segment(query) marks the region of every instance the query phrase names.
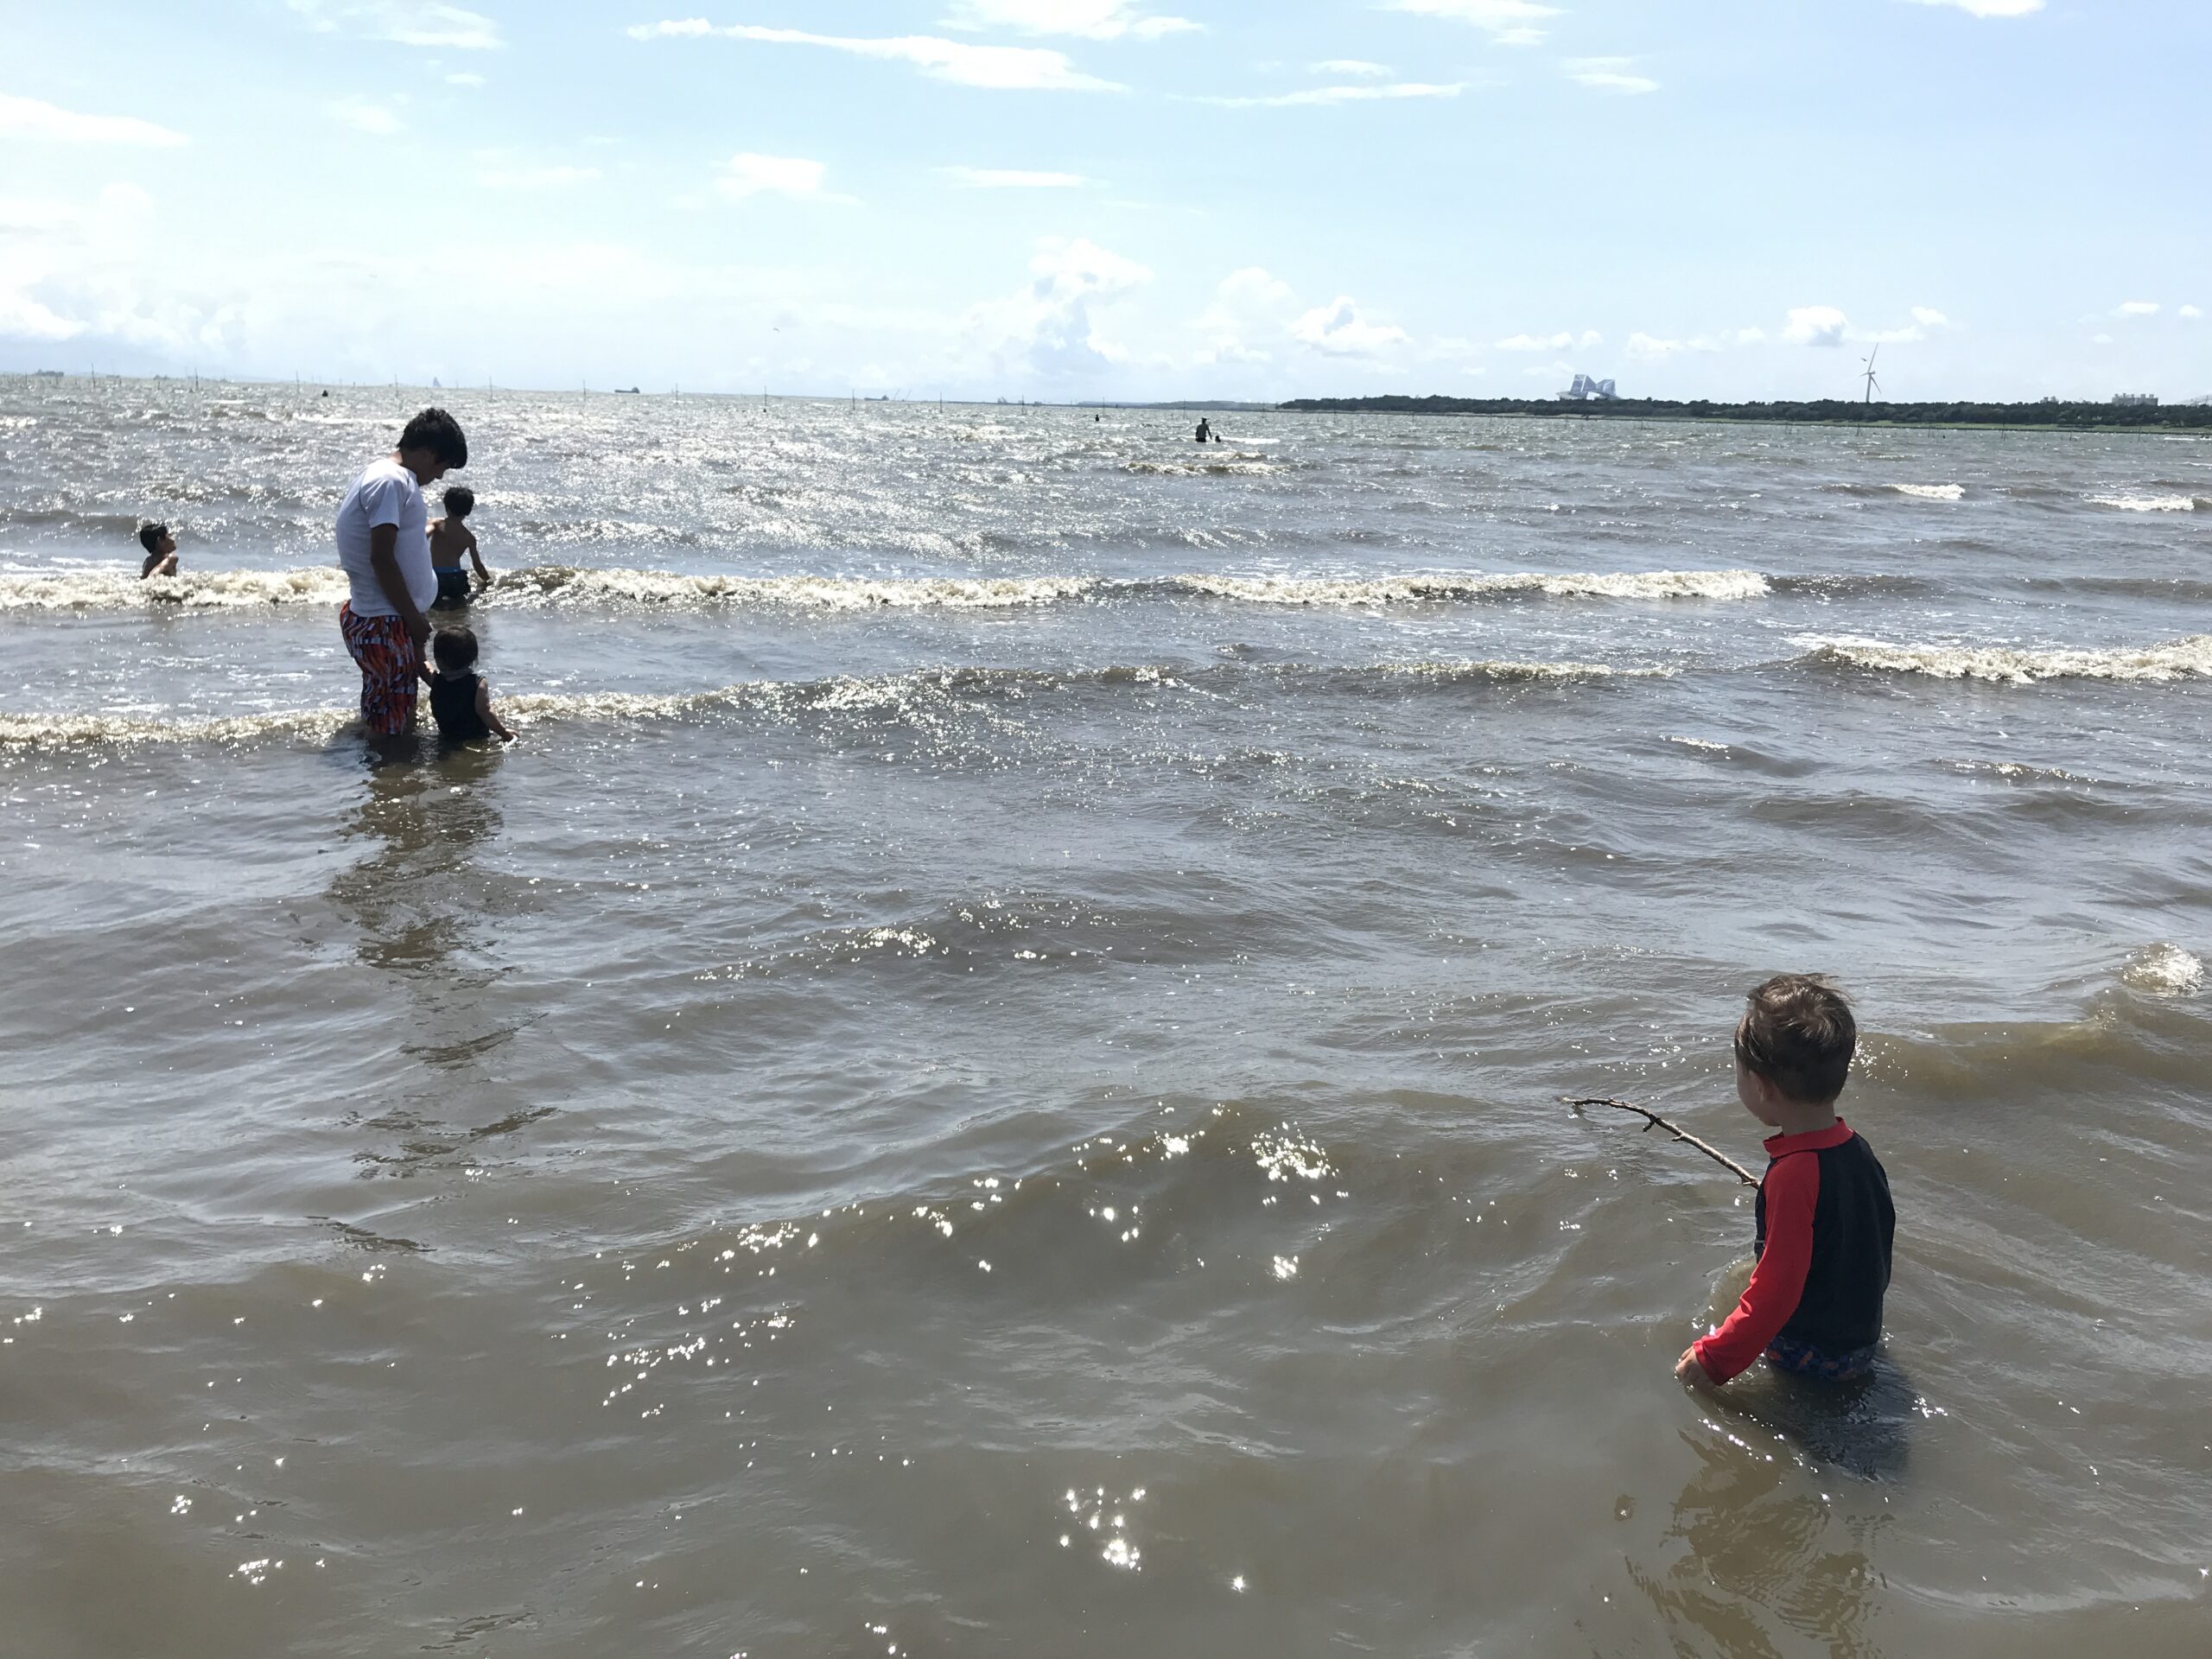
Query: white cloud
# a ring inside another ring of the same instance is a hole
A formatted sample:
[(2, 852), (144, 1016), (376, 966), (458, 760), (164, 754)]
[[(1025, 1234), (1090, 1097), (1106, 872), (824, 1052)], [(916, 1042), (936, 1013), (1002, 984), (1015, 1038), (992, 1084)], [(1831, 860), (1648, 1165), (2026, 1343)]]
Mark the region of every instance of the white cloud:
[(488, 188), (555, 189), (599, 180), (602, 175), (600, 168), (563, 165), (531, 168), (499, 168), (485, 171), (478, 175), (478, 184)]
[(950, 166), (938, 169), (944, 176), (963, 186), (977, 188), (1072, 188), (1083, 187), (1087, 181), (1082, 175), (1071, 173), (1010, 169), (978, 168), (966, 166)]
[(1633, 73), (1633, 60), (1623, 56), (1567, 59), (1563, 65), (1564, 73), (1575, 82), (1589, 88), (1632, 95), (1651, 93), (1660, 89), (1659, 82)]
[(1231, 363), (1265, 363), (1272, 360), (1270, 353), (1253, 342), (1255, 337), (1273, 336), (1287, 330), (1288, 313), (1294, 304), (1292, 288), (1261, 267), (1248, 267), (1233, 272), (1218, 284), (1213, 300), (1196, 321), (1205, 341), (1195, 359), (1200, 365)]
[(1915, 0), (1916, 3), (1934, 6), (1950, 6), (1980, 18), (2007, 18), (2024, 16), (2041, 10), (2046, 0)]
[(457, 6), (423, 0), (286, 0), (291, 10), (323, 32), (340, 31), (407, 46), (472, 50), (494, 50), (502, 45), (497, 25), (492, 19)]
[(448, 73), (444, 78), (448, 84), (467, 87), (480, 87), (486, 84), (486, 79), (482, 74), (468, 72)]
[(2184, 304), (2178, 309), (2177, 315), (2182, 319), (2190, 321), (2202, 321), (2206, 315), (2203, 310), (2195, 304)]
[(1333, 356), (1369, 355), (1391, 346), (1407, 343), (1410, 336), (1395, 326), (1374, 323), (1364, 318), (1351, 297), (1339, 296), (1332, 302), (1303, 314), (1291, 326), (1292, 337), (1317, 350)]
[(115, 144), (169, 148), (182, 146), (189, 142), (185, 136), (138, 118), (78, 114), (42, 101), (0, 94), (0, 137), (26, 137), (77, 143)]
[(792, 29), (738, 24), (717, 28), (699, 18), (633, 26), (627, 32), (632, 39), (721, 37), (759, 42), (812, 46), (869, 58), (912, 63), (926, 76), (964, 86), (996, 90), (1123, 91), (1123, 86), (1077, 72), (1065, 54), (1048, 48), (970, 45), (930, 36), (868, 38), (833, 36)]
[(389, 109), (359, 97), (351, 97), (326, 105), (326, 113), (340, 124), (374, 136), (388, 137), (403, 130), (404, 124), (397, 114)]
[(1383, 85), (1348, 85), (1304, 89), (1291, 92), (1269, 96), (1202, 98), (1199, 101), (1231, 108), (1328, 105), (1359, 101), (1457, 98), (1465, 88), (1465, 82), (1438, 85), (1418, 83), (1393, 83)]
[(2091, 337), (2090, 343), (2100, 346), (2109, 346), (2114, 343), (2113, 336), (2107, 333), (2101, 333)]
[(1944, 327), (1951, 326), (1947, 315), (1930, 308), (1915, 306), (1910, 312), (1915, 322), (1923, 327)]
[(1042, 239), (1031, 263), (1032, 282), (1011, 296), (970, 308), (963, 332), (1007, 371), (1025, 370), (1050, 379), (1090, 374), (1128, 359), (1128, 352), (1099, 332), (1092, 308), (1124, 296), (1153, 280), (1148, 269), (1085, 239)]
[(1130, 37), (1147, 40), (1199, 29), (1199, 25), (1184, 17), (1142, 15), (1127, 0), (957, 0), (947, 24), (962, 29), (1005, 28), (1032, 35), (1063, 35), (1102, 41)]
[(715, 187), (724, 194), (740, 200), (764, 193), (794, 196), (818, 195), (826, 171), (825, 163), (812, 160), (770, 156), (753, 153), (739, 153), (722, 164)]
[(1631, 357), (1645, 359), (1662, 359), (1682, 352), (1686, 347), (1681, 340), (1656, 338), (1641, 332), (1630, 335), (1625, 349)]
[(1539, 336), (1525, 334), (1517, 334), (1496, 341), (1497, 349), (1519, 353), (1551, 353), (1574, 349), (1589, 350), (1603, 343), (1603, 336), (1595, 330), (1586, 330), (1579, 336), (1570, 332), (1562, 332), (1547, 336)]
[(1393, 73), (1388, 66), (1361, 60), (1338, 59), (1314, 63), (1309, 67), (1311, 72), (1319, 74), (1386, 79)]
[(2125, 318), (2150, 317), (2158, 315), (2163, 308), (2159, 302), (2142, 301), (2130, 301), (2122, 303), (2114, 308), (2113, 315)]
[(1500, 45), (1524, 47), (1538, 45), (1546, 38), (1545, 31), (1532, 25), (1559, 14), (1559, 9), (1529, 0), (1387, 0), (1385, 9), (1468, 22), (1488, 30)]
[(1848, 327), (1847, 316), (1839, 309), (1826, 305), (1791, 308), (1783, 336), (1787, 344), (1820, 347), (1840, 347)]

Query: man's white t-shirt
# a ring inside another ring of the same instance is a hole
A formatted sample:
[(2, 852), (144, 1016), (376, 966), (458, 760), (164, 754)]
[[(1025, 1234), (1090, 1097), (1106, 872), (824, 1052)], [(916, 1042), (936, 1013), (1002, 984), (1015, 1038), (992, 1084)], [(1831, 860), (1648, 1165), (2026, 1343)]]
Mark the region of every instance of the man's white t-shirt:
[(388, 598), (372, 563), (372, 530), (378, 525), (396, 525), (395, 560), (410, 597), (418, 610), (427, 610), (437, 595), (437, 582), (428, 543), (428, 506), (416, 475), (396, 460), (386, 458), (372, 463), (357, 479), (344, 499), (335, 519), (335, 537), (340, 564), (349, 581), (351, 608), (358, 617), (391, 616), (400, 613)]

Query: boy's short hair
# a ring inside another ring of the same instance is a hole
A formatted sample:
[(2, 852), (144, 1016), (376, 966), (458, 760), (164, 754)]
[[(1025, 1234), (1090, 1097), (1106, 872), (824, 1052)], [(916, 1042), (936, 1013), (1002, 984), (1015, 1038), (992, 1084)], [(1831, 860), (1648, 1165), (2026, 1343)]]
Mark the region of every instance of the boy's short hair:
[(421, 411), (406, 424), (397, 445), (401, 450), (428, 450), (448, 467), (464, 467), (467, 462), (467, 445), (460, 425), (451, 415), (441, 409), (430, 408)]
[(476, 501), (473, 490), (465, 486), (454, 486), (444, 491), (442, 500), (448, 516), (465, 518), (473, 510)]
[(166, 523), (150, 522), (143, 525), (137, 533), (137, 538), (144, 551), (150, 555), (156, 551), (162, 538), (169, 534)]
[(1823, 976), (1791, 974), (1773, 977), (1751, 990), (1733, 1042), (1737, 1061), (1789, 1098), (1804, 1104), (1826, 1105), (1842, 1092), (1856, 1047), (1856, 1024), (1847, 996), (1831, 981)]
[(440, 629), (433, 637), (432, 645), (434, 659), (440, 669), (449, 671), (465, 671), (474, 665), (479, 656), (479, 643), (472, 629), (462, 626)]

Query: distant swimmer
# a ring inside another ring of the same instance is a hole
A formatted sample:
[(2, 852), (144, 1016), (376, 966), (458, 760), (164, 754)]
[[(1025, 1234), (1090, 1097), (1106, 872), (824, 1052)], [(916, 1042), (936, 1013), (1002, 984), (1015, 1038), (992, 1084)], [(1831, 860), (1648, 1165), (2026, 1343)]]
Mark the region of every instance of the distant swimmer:
[(1211, 425), (1210, 419), (1203, 417), (1197, 427), (1194, 442), (1203, 444), (1216, 440)]
[(177, 543), (164, 523), (148, 523), (139, 531), (138, 538), (145, 552), (141, 572), (142, 581), (156, 575), (175, 576), (178, 569)]
[(489, 587), (493, 577), (481, 559), (477, 539), (464, 522), (474, 506), (474, 493), (465, 486), (448, 487), (442, 497), (446, 516), (430, 522), (428, 535), (438, 588), (432, 608), (452, 608), (467, 604), (471, 595), (470, 573), (461, 565), (464, 556), (473, 563), (476, 577), (482, 585)]

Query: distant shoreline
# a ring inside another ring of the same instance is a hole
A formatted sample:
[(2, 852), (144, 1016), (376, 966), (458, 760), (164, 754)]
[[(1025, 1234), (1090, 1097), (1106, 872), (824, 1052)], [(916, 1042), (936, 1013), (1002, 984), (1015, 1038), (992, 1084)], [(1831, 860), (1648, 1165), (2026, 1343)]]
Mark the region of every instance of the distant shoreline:
[(2156, 432), (2212, 432), (2212, 405), (2134, 405), (2079, 403), (2041, 404), (1866, 404), (1840, 400), (1785, 404), (1735, 404), (1644, 400), (1480, 399), (1402, 395), (1351, 398), (1300, 398), (1276, 405), (1284, 413), (1369, 413), (1832, 426), (1855, 428), (2003, 431)]

